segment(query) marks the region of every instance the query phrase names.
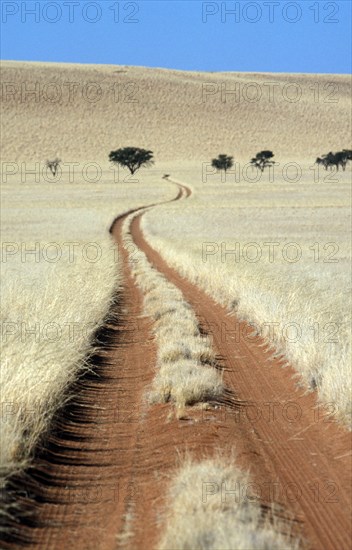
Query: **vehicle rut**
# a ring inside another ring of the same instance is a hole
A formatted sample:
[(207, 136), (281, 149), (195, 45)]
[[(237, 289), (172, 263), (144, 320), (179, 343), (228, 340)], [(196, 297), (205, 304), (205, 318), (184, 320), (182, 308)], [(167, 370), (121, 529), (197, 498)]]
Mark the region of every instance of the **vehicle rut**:
[[(101, 334), (101, 344), (93, 361), (91, 372), (74, 385), (71, 402), (59, 412), (50, 436), (36, 455), (33, 465), (18, 482), (25, 482), (31, 495), (23, 502), (26, 512), (19, 516), (12, 536), (6, 538), (4, 548), (17, 548), (20, 543), (32, 548), (89, 550), (136, 549), (154, 549), (160, 536), (169, 480), (185, 453), (197, 459), (210, 457), (220, 451), (225, 456), (236, 456), (236, 465), (249, 470), (264, 512), (274, 502), (294, 535), (303, 535), (307, 547), (320, 550), (349, 548), (350, 535), (349, 502), (348, 494), (351, 483), (349, 436), (338, 424), (317, 413), (315, 393), (306, 394), (294, 385), (292, 368), (282, 368), (282, 362), (272, 358), (259, 337), (245, 338), (252, 328), (231, 315), (202, 290), (182, 277), (148, 243), (141, 229), (140, 222), (145, 210), (165, 203), (160, 202), (133, 210), (116, 219), (110, 230), (121, 253), (123, 284), (112, 315)], [(143, 315), (143, 297), (131, 274), (127, 249), (123, 247), (122, 224), (128, 214), (141, 210), (131, 223), (131, 232), (134, 242), (146, 255), (150, 263), (181, 291), (197, 315), (201, 329), (212, 339), (224, 377), (226, 389), (223, 400), (207, 411), (189, 407), (187, 417), (181, 420), (169, 415), (172, 404), (148, 405), (145, 394), (155, 375), (156, 349), (152, 334), (152, 321)], [(174, 200), (186, 199), (192, 193), (188, 187), (170, 179), (179, 188)], [(300, 410), (299, 418), (292, 421), (289, 411)], [(291, 404), (283, 415), (283, 405)]]

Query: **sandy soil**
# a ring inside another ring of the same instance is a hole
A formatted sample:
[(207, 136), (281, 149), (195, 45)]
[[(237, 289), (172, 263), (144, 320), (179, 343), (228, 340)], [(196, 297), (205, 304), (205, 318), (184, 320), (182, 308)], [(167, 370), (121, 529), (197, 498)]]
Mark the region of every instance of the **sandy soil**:
[[(121, 229), (123, 217), (118, 219), (111, 230), (123, 255), (124, 290), (118, 300), (118, 315), (100, 336), (102, 343), (93, 363), (94, 372), (80, 381), (74, 389), (72, 400), (57, 420), (55, 428), (28, 475), (27, 484), (36, 500), (35, 508), (29, 504), (29, 511), (18, 532), (18, 540), (28, 539), (29, 548), (106, 549), (120, 548), (154, 549), (160, 532), (164, 497), (168, 480), (186, 449), (195, 457), (211, 456), (218, 448), (224, 454), (236, 451), (236, 464), (250, 470), (264, 508), (274, 500), (281, 508), (283, 517), (292, 519), (293, 533), (303, 536), (307, 546), (316, 549), (348, 549), (350, 539), (349, 490), (351, 483), (349, 436), (342, 428), (318, 412), (314, 394), (305, 395), (294, 385), (292, 368), (281, 369), (280, 360), (272, 360), (259, 338), (234, 337), (239, 326), (242, 334), (250, 334), (250, 328), (232, 317), (202, 291), (178, 275), (146, 242), (140, 229), (140, 215), (132, 223), (132, 235), (136, 243), (147, 255), (149, 261), (180, 289), (197, 314), (203, 330), (212, 337), (223, 369), (227, 391), (218, 408), (203, 412), (191, 409), (186, 420), (170, 419), (170, 405), (147, 406), (144, 393), (154, 374), (155, 353), (150, 320), (141, 316), (142, 297), (131, 276), (126, 253), (122, 248)], [(190, 190), (180, 187), (176, 199), (187, 198)], [(7, 547), (14, 549), (16, 542), (9, 542)]]
[(153, 150), (157, 162), (181, 160), (207, 161), (220, 153), (234, 154), (235, 159), (248, 162), (258, 151), (269, 148), (274, 151), (276, 161), (286, 158), (299, 163), (308, 158), (313, 163), (316, 157), (328, 152), (350, 147), (351, 125), (350, 116), (350, 79), (348, 75), (286, 74), (255, 73), (208, 73), (125, 66), (46, 63), (30, 63), (2, 61), (1, 74), (3, 82), (1, 116), (3, 128), (2, 139), (2, 159), (11, 162), (28, 162), (28, 169), (33, 168), (35, 162), (42, 162), (57, 155), (65, 162), (99, 162), (104, 169), (109, 170), (108, 154), (113, 149), (129, 145), (142, 147)]
[[(238, 410), (229, 409), (234, 421), (230, 432), (224, 440), (233, 444), (238, 454), (239, 465), (250, 470), (255, 481), (259, 486), (262, 497), (269, 494), (265, 489), (277, 485), (280, 502), (286, 510), (290, 510), (295, 521), (301, 523), (304, 537), (312, 548), (348, 548), (351, 534), (351, 521), (349, 512), (351, 477), (350, 435), (319, 411), (314, 393), (307, 395), (298, 390), (293, 380), (295, 373), (291, 368), (282, 368), (282, 362), (270, 359), (271, 353), (265, 350), (261, 338), (251, 338), (251, 342), (243, 336), (252, 332), (252, 328), (233, 317), (229, 317), (227, 311), (202, 291), (178, 275), (148, 244), (143, 237), (139, 225), (140, 217), (133, 221), (132, 232), (135, 242), (147, 254), (148, 260), (173, 283), (181, 289), (186, 299), (192, 306), (206, 332), (213, 336), (215, 347), (224, 364), (224, 379), (227, 386), (234, 394)], [(228, 428), (228, 417), (219, 428), (219, 432)], [(227, 332), (224, 338), (224, 326)], [(239, 333), (240, 337), (232, 336)]]

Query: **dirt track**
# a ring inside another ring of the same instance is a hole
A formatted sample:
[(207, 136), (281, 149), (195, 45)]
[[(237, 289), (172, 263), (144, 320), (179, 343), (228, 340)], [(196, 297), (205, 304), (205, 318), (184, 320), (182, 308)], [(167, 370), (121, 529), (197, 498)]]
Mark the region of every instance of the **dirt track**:
[[(212, 337), (224, 374), (227, 391), (223, 402), (218, 409), (201, 413), (190, 410), (189, 420), (169, 419), (170, 405), (148, 406), (143, 396), (154, 375), (155, 349), (150, 330), (150, 321), (142, 316), (142, 297), (131, 276), (121, 237), (122, 216), (114, 225), (112, 232), (122, 253), (124, 286), (117, 308), (118, 318), (106, 328), (106, 340), (94, 363), (96, 374), (82, 380), (73, 406), (64, 411), (45, 449), (40, 454), (31, 473), (32, 490), (38, 500), (34, 514), (20, 530), (34, 548), (103, 550), (122, 548), (147, 550), (155, 548), (168, 478), (178, 463), (178, 453), (187, 450), (195, 457), (208, 456), (218, 449), (225, 453), (235, 449), (237, 456), (236, 463), (251, 471), (252, 480), (257, 484), (255, 490), (265, 507), (273, 500), (283, 506), (283, 514), (292, 518), (294, 531), (304, 536), (307, 546), (316, 549), (348, 549), (350, 541), (349, 493), (351, 485), (349, 434), (324, 417), (322, 408), (317, 410), (314, 394), (305, 395), (294, 386), (291, 368), (282, 369), (279, 361), (270, 359), (259, 338), (242, 336), (251, 333), (251, 328), (232, 317), (202, 291), (178, 275), (146, 242), (140, 231), (140, 216), (133, 221), (131, 228), (134, 241), (147, 255), (150, 262), (181, 290), (197, 315), (204, 331)], [(190, 195), (189, 188), (180, 186), (176, 200)]]
[[(312, 548), (323, 549), (349, 548), (351, 539), (350, 497), (351, 475), (350, 436), (323, 413), (328, 409), (321, 406), (317, 408), (316, 396), (312, 393), (308, 395), (297, 389), (293, 379), (295, 372), (292, 368), (282, 368), (282, 362), (270, 359), (270, 353), (265, 350), (261, 338), (250, 336), (254, 329), (234, 317), (230, 317), (225, 309), (210, 298), (207, 294), (184, 279), (173, 269), (148, 244), (140, 230), (140, 215), (132, 222), (132, 234), (135, 242), (146, 254), (149, 261), (173, 283), (181, 289), (186, 299), (192, 306), (204, 330), (213, 337), (214, 347), (223, 360), (225, 385), (234, 392), (239, 406), (237, 411), (227, 411), (232, 414), (231, 440), (236, 450), (239, 465), (250, 469), (263, 501), (269, 503), (271, 495), (292, 513), (292, 517), (302, 525), (302, 533)], [(220, 423), (219, 431), (228, 429), (228, 416), (225, 423)]]

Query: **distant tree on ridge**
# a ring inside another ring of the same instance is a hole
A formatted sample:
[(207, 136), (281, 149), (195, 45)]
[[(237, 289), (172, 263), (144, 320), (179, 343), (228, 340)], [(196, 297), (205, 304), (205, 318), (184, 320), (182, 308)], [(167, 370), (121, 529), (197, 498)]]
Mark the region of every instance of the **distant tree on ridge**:
[(143, 166), (147, 167), (154, 163), (153, 156), (153, 152), (151, 151), (136, 147), (124, 147), (126, 148), (121, 148), (115, 151), (110, 152), (109, 156), (109, 160), (114, 163), (124, 167), (128, 168), (132, 175), (139, 169)]
[(211, 165), (215, 168), (220, 171), (222, 170), (225, 172), (233, 166), (233, 157), (225, 154), (219, 154), (217, 158), (213, 159)]
[(272, 159), (274, 156), (273, 152), (268, 150), (264, 150), (260, 152), (253, 158), (252, 158), (250, 162), (253, 166), (258, 168), (263, 172), (265, 168), (266, 168), (275, 164), (275, 163)]

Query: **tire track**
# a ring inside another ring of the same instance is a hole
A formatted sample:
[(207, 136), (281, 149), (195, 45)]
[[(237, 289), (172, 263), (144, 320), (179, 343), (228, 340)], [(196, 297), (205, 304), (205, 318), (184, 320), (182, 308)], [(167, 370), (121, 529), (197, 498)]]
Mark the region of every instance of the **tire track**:
[[(101, 344), (92, 365), (92, 372), (77, 383), (72, 390), (72, 402), (60, 412), (51, 434), (43, 449), (39, 450), (32, 467), (20, 481), (26, 484), (31, 493), (26, 514), (19, 518), (16, 539), (7, 538), (5, 548), (18, 548), (19, 541), (26, 541), (29, 548), (92, 550), (126, 549), (145, 550), (154, 548), (159, 537), (168, 477), (179, 463), (179, 458), (187, 451), (195, 458), (210, 457), (219, 447), (225, 456), (236, 450), (236, 464), (250, 469), (253, 478), (262, 490), (266, 484), (313, 483), (329, 480), (338, 486), (338, 502), (327, 505), (322, 496), (315, 503), (314, 492), (305, 492), (297, 502), (291, 502), (286, 493), (275, 495), (262, 491), (261, 498), (264, 511), (273, 500), (290, 510), (294, 534), (301, 532), (301, 524), (312, 548), (348, 548), (349, 535), (347, 490), (350, 479), (348, 457), (334, 458), (346, 453), (346, 436), (337, 425), (314, 420), (315, 397), (298, 395), (291, 380), (292, 371), (281, 369), (278, 361), (270, 362), (258, 339), (252, 343), (223, 339), (220, 328), (222, 322), (233, 328), (226, 311), (167, 265), (145, 240), (140, 229), (140, 218), (145, 210), (166, 203), (162, 202), (133, 210), (142, 212), (132, 223), (131, 230), (136, 244), (146, 253), (148, 260), (184, 293), (186, 299), (194, 308), (204, 332), (212, 336), (224, 369), (224, 377), (228, 390), (217, 410), (203, 411), (190, 409), (188, 418), (181, 421), (169, 417), (169, 404), (148, 406), (143, 395), (153, 378), (156, 354), (150, 320), (142, 316), (142, 296), (131, 276), (127, 251), (123, 248), (121, 229), (123, 221), (132, 211), (118, 217), (110, 229), (121, 252), (124, 285), (112, 318), (101, 335)], [(249, 400), (261, 406), (267, 401), (288, 400), (299, 402), (304, 411), (300, 423), (252, 421), (248, 418)], [(179, 189), (173, 201), (189, 197), (192, 191), (178, 182), (170, 179)], [(312, 450), (317, 453), (313, 459), (309, 454)]]
[[(2, 548), (17, 548), (24, 545), (29, 548), (79, 549), (94, 550), (116, 548), (116, 534), (126, 532), (126, 518), (133, 506), (136, 488), (131, 472), (134, 467), (134, 453), (139, 444), (139, 414), (143, 408), (143, 395), (146, 386), (152, 378), (155, 359), (155, 348), (150, 329), (150, 322), (142, 316), (142, 297), (131, 276), (128, 259), (128, 252), (123, 248), (121, 230), (123, 221), (134, 209), (120, 216), (115, 220), (110, 230), (114, 235), (121, 254), (123, 291), (119, 292), (109, 320), (98, 334), (95, 343), (97, 351), (90, 363), (91, 371), (80, 378), (68, 391), (70, 402), (58, 412), (44, 441), (37, 449), (31, 465), (25, 472), (10, 479), (6, 490), (1, 495), (12, 516), (2, 516), (5, 524), (0, 534)], [(184, 190), (178, 186), (174, 201), (183, 196)]]
[[(145, 239), (140, 227), (141, 213), (131, 223), (131, 233), (136, 244), (146, 255), (150, 263), (181, 290), (195, 312), (204, 331), (212, 335), (215, 347), (224, 364), (224, 379), (227, 387), (236, 392), (236, 397), (242, 404), (242, 410), (236, 413), (237, 420), (232, 419), (231, 438), (237, 450), (239, 465), (251, 469), (253, 479), (259, 484), (262, 500), (265, 486), (271, 489), (271, 499), (280, 502), (303, 526), (303, 534), (311, 548), (322, 549), (350, 548), (351, 537), (350, 498), (351, 479), (350, 440), (349, 434), (333, 420), (324, 417), (313, 393), (307, 395), (296, 388), (292, 378), (297, 374), (292, 368), (282, 368), (283, 362), (277, 359), (273, 360), (260, 337), (245, 338), (252, 330), (248, 324), (228, 315), (227, 311), (208, 296), (205, 292), (180, 276), (177, 271), (170, 267)], [(259, 415), (255, 420), (249, 411), (254, 407)], [(227, 330), (224, 339), (224, 326)]]
[[(170, 408), (167, 404), (147, 408), (143, 394), (153, 378), (156, 355), (150, 320), (142, 316), (142, 296), (131, 275), (127, 250), (122, 246), (122, 222), (132, 212), (128, 212), (117, 218), (110, 229), (121, 252), (123, 289), (116, 298), (116, 303), (106, 324), (96, 337), (97, 352), (90, 362), (91, 370), (77, 381), (69, 390), (70, 402), (58, 412), (48, 434), (36, 451), (32, 464), (25, 472), (10, 479), (4, 499), (10, 499), (12, 516), (8, 518), (0, 535), (2, 549), (24, 547), (32, 549), (103, 550), (126, 548), (146, 550), (154, 548), (158, 538), (159, 516), (167, 484), (167, 477), (179, 462), (178, 452), (190, 451), (195, 457), (210, 453), (218, 433), (205, 422), (195, 430), (193, 422), (180, 422), (169, 418)], [(187, 187), (177, 186), (176, 200), (188, 195)], [(154, 204), (133, 211), (149, 208)]]

